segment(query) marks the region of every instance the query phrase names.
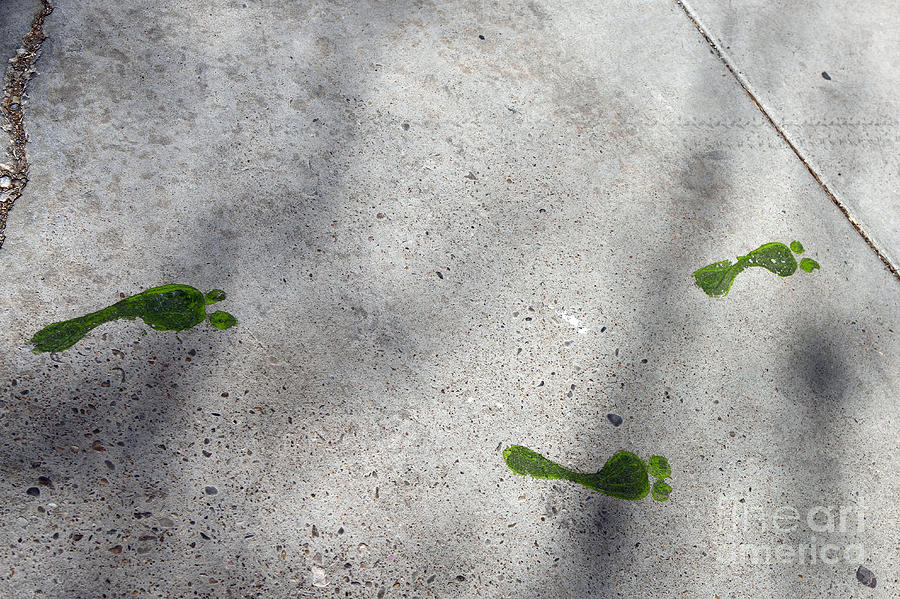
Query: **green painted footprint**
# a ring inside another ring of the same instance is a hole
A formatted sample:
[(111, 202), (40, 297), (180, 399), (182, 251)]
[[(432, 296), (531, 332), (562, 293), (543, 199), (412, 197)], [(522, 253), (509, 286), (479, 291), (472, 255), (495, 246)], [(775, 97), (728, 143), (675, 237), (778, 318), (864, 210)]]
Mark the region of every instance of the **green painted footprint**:
[(191, 328), (208, 318), (211, 324), (218, 329), (226, 329), (237, 324), (237, 319), (227, 312), (215, 311), (207, 316), (205, 306), (226, 299), (224, 291), (215, 289), (204, 295), (197, 289), (188, 285), (170, 284), (149, 289), (124, 299), (99, 311), (68, 320), (51, 324), (37, 332), (31, 339), (35, 353), (46, 352), (60, 352), (73, 346), (95, 327), (110, 321), (121, 319), (133, 320), (139, 317), (153, 329), (179, 331)]
[(520, 445), (511, 445), (504, 450), (503, 457), (508, 467), (517, 474), (548, 479), (563, 479), (578, 483), (588, 488), (616, 498), (630, 500), (639, 500), (647, 496), (651, 491), (648, 472), (658, 479), (652, 486), (652, 497), (658, 501), (666, 501), (673, 488), (663, 481), (671, 475), (671, 469), (666, 458), (659, 456), (652, 456), (647, 463), (631, 452), (621, 450), (609, 458), (599, 473), (582, 473), (570, 470), (544, 457), (532, 450)]
[[(789, 247), (782, 243), (776, 242), (765, 244), (743, 256), (738, 256), (735, 263), (728, 260), (717, 262), (704, 267), (692, 273), (697, 285), (711, 297), (723, 297), (727, 295), (735, 278), (746, 268), (759, 266), (766, 269), (782, 277), (790, 276), (796, 272), (798, 264), (792, 253), (802, 254), (804, 249), (800, 241), (792, 241)], [(821, 267), (815, 260), (804, 257), (799, 264), (799, 268), (809, 273)]]

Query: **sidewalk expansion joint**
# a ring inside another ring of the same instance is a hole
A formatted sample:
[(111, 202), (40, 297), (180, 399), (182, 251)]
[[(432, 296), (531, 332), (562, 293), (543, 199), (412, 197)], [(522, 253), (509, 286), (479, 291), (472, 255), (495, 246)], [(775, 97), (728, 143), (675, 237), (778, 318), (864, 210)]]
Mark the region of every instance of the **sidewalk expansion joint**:
[(791, 140), (783, 129), (775, 121), (754, 94), (745, 78), (741, 76), (728, 58), (682, 0), (674, 0), (708, 44), (716, 55), (739, 84), (757, 108), (801, 162), (816, 182), (855, 229), (858, 233), (896, 279), (900, 282), (900, 271), (877, 246), (860, 224), (852, 215), (846, 205), (839, 200)]
[(8, 213), (27, 185), (28, 163), (25, 149), (27, 138), (24, 126), (24, 107), (23, 103), (26, 85), (34, 73), (34, 66), (42, 43), (46, 38), (43, 32), (44, 19), (54, 10), (50, 0), (42, 0), (42, 8), (35, 14), (29, 30), (23, 37), (22, 45), (8, 63), (2, 99), (0, 99), (0, 125), (8, 137), (5, 158), (0, 165), (0, 249), (3, 245)]

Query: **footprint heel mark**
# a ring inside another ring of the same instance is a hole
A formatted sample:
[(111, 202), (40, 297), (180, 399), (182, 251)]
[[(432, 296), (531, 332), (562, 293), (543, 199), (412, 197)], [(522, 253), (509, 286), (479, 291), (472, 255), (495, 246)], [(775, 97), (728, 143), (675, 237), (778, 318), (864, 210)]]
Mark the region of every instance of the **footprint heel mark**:
[[(774, 242), (765, 244), (743, 256), (738, 256), (733, 264), (730, 260), (720, 261), (701, 268), (693, 273), (696, 285), (711, 297), (726, 297), (736, 277), (747, 268), (756, 267), (764, 268), (781, 277), (786, 277), (795, 273), (798, 268), (798, 263), (793, 254), (802, 254), (805, 250), (800, 242), (795, 240), (788, 246), (779, 242)], [(820, 267), (818, 263), (808, 258), (803, 258), (799, 264), (799, 269), (809, 272)]]
[[(179, 331), (191, 328), (207, 319), (206, 305), (225, 299), (225, 292), (215, 289), (206, 294), (189, 285), (171, 284), (152, 288), (124, 299), (101, 310), (76, 318), (51, 324), (37, 332), (31, 339), (35, 353), (46, 352), (60, 352), (70, 348), (96, 327), (111, 321), (122, 319), (133, 320), (140, 318), (153, 329)], [(238, 320), (227, 312), (216, 311), (208, 317), (212, 325), (221, 330), (236, 325)]]
[(504, 449), (503, 456), (508, 467), (517, 474), (531, 476), (535, 478), (568, 480), (612, 497), (627, 500), (640, 500), (652, 492), (648, 472), (658, 478), (657, 482), (662, 484), (658, 493), (654, 484), (653, 497), (659, 501), (665, 501), (672, 489), (661, 480), (672, 473), (665, 458), (654, 455), (649, 466), (635, 454), (627, 451), (619, 451), (607, 460), (600, 472), (594, 473), (582, 473), (568, 469), (523, 446), (513, 445)]
[(51, 324), (38, 331), (29, 342), (35, 346), (34, 352), (60, 352), (70, 348), (93, 329), (106, 321), (87, 320), (83, 317)]
[(723, 297), (727, 295), (735, 278), (743, 271), (744, 267), (741, 263), (734, 264), (729, 260), (725, 260), (708, 265), (698, 270), (693, 273), (696, 284), (707, 293), (710, 297)]

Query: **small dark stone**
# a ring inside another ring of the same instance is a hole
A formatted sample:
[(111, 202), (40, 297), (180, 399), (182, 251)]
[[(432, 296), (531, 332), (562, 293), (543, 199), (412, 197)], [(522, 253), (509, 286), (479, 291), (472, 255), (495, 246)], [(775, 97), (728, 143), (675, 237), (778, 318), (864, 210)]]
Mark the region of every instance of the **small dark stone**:
[(607, 419), (616, 427), (620, 426), (623, 422), (623, 418), (619, 415), (614, 413), (607, 414)]
[(458, 582), (462, 582), (465, 581), (465, 577), (462, 575), (459, 575), (455, 577)]
[(26, 492), (29, 496), (33, 496), (36, 497), (40, 495), (40, 489), (37, 487), (29, 487)]
[(483, 35), (479, 35), (479, 39), (481, 40), (485, 40), (485, 36)]
[(443, 274), (439, 271), (436, 271), (438, 278), (442, 279), (444, 278)]
[(831, 79), (831, 78), (827, 72), (823, 71), (821, 74), (823, 78), (830, 81)]
[(875, 575), (869, 570), (863, 566), (860, 565), (856, 573), (856, 577), (858, 581), (862, 584), (871, 588), (875, 588), (877, 583)]
[(340, 527), (337, 532), (340, 535), (344, 534), (344, 530), (343, 527)]
[(217, 488), (213, 486), (206, 486), (204, 490), (207, 495), (216, 495), (218, 492)]
[(41, 486), (50, 487), (48, 488), (53, 488), (54, 486), (50, 478), (45, 476), (40, 476), (38, 479), (38, 484)]
[(402, 125), (401, 126), (404, 131), (408, 131), (410, 128), (410, 127), (409, 123), (402, 123)]

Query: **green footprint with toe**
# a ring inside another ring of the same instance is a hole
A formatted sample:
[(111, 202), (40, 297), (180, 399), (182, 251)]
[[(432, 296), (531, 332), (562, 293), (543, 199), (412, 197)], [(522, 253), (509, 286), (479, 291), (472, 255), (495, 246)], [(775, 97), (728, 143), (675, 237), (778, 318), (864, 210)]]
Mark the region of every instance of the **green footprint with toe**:
[(736, 277), (747, 268), (754, 267), (762, 267), (781, 277), (786, 277), (795, 273), (798, 268), (808, 273), (820, 268), (819, 263), (809, 258), (803, 258), (799, 264), (793, 254), (801, 254), (805, 251), (800, 241), (794, 241), (788, 246), (780, 242), (767, 243), (750, 252), (745, 256), (739, 256), (733, 264), (730, 260), (720, 261), (701, 268), (693, 273), (697, 285), (710, 297), (723, 297), (727, 295)]
[(170, 284), (148, 289), (96, 312), (72, 319), (51, 324), (37, 332), (31, 339), (35, 353), (46, 352), (60, 352), (73, 346), (89, 332), (101, 324), (120, 319), (134, 320), (139, 317), (153, 329), (179, 331), (188, 329), (208, 319), (211, 325), (219, 329), (226, 329), (237, 324), (237, 319), (227, 312), (217, 311), (207, 314), (206, 306), (225, 299), (224, 291), (216, 289), (204, 294), (194, 287), (180, 284)]
[[(511, 445), (504, 450), (503, 457), (508, 467), (517, 474), (546, 479), (562, 479), (577, 483), (611, 497), (628, 500), (639, 500), (650, 494), (656, 501), (666, 501), (673, 488), (664, 481), (671, 475), (671, 469), (666, 458), (659, 456), (653, 456), (646, 462), (633, 453), (621, 450), (609, 458), (601, 470), (596, 473), (583, 473), (570, 470), (544, 457), (531, 449), (518, 445)], [(649, 474), (656, 478), (651, 487)]]

